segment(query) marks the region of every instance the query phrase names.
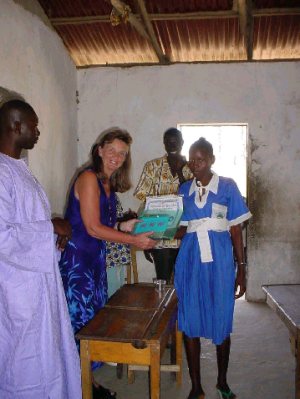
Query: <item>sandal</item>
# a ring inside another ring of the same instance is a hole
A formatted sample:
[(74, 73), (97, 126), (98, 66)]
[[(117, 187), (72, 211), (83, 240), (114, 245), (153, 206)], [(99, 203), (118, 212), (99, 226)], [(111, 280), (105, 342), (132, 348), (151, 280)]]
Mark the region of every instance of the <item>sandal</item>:
[(93, 383), (93, 399), (115, 399), (117, 394), (116, 393), (116, 392), (111, 391), (108, 389), (100, 385), (96, 387)]
[(225, 390), (221, 390), (217, 385), (216, 389), (217, 387), (217, 391), (219, 395), (219, 398), (221, 399), (236, 399), (237, 397), (230, 389), (226, 391)]

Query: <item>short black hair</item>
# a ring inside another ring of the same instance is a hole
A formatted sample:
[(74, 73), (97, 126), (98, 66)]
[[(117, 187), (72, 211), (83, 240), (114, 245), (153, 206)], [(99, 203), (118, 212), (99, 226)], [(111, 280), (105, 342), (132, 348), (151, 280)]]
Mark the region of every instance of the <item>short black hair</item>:
[(164, 133), (163, 138), (165, 141), (166, 136), (176, 135), (180, 137), (182, 140), (182, 135), (181, 131), (176, 128), (172, 127), (170, 128), (168, 128)]
[(213, 156), (213, 148), (212, 144), (203, 137), (201, 137), (191, 145), (190, 150), (191, 151), (196, 149), (200, 149), (205, 151), (209, 156)]
[(0, 110), (0, 135), (1, 133), (2, 135), (7, 127), (9, 115), (11, 111), (16, 110), (17, 110), (24, 114), (24, 115), (35, 114), (35, 112), (31, 105), (26, 102), (22, 100), (16, 99), (5, 102), (1, 107)]

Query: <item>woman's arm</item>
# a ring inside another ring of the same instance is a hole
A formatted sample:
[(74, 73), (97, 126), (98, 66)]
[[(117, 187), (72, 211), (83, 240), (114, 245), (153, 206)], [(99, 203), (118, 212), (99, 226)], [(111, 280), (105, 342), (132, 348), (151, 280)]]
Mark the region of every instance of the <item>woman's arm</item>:
[[(78, 199), (80, 204), (80, 211), (83, 222), (89, 235), (96, 238), (104, 240), (129, 244), (134, 245), (142, 249), (148, 249), (153, 247), (157, 243), (148, 237), (154, 232), (149, 232), (137, 235), (130, 235), (104, 225), (100, 221), (100, 208), (99, 204), (100, 198), (100, 192), (96, 175), (91, 171), (84, 171), (79, 177), (76, 182), (74, 187), (75, 195)], [(121, 229), (123, 224), (127, 222), (121, 222)]]
[(242, 229), (240, 224), (231, 227), (230, 230), (232, 243), (233, 243), (234, 250), (237, 261), (237, 273), (235, 285), (235, 293), (239, 285), (239, 292), (235, 296), (236, 299), (244, 295), (246, 291), (246, 271), (245, 266), (246, 266), (244, 254), (244, 250), (242, 233)]

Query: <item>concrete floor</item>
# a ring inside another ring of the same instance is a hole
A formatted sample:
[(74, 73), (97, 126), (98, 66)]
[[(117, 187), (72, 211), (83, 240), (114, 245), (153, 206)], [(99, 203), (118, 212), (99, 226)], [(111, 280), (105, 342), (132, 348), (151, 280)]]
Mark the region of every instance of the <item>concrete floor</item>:
[[(234, 330), (232, 337), (232, 346), (228, 377), (228, 381), (231, 388), (238, 395), (238, 399), (294, 399), (294, 376), (295, 362), (290, 350), (288, 330), (276, 314), (265, 304), (250, 303), (243, 300), (237, 300), (235, 309)], [(97, 381), (118, 392), (117, 399), (149, 399), (148, 380), (148, 373), (143, 371), (135, 371), (135, 380), (134, 384), (128, 384), (126, 376), (126, 367), (122, 379), (116, 379), (116, 367), (105, 365), (94, 374)], [(216, 380), (216, 365), (215, 348), (208, 340), (202, 340), (202, 349), (201, 362), (203, 387), (206, 393), (206, 399), (218, 399), (215, 388)], [(186, 399), (190, 390), (190, 383), (186, 361), (184, 357), (183, 366), (183, 383), (181, 387), (177, 387), (170, 373), (161, 372), (161, 399)], [(165, 356), (167, 359), (170, 351), (166, 350)]]

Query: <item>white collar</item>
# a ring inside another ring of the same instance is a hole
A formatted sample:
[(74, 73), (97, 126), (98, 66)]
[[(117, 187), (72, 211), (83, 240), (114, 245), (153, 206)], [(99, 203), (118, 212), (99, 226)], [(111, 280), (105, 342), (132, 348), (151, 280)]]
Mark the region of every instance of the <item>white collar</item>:
[[(217, 194), (219, 181), (219, 177), (216, 173), (212, 171), (213, 175), (210, 181), (207, 186), (204, 186), (207, 192), (210, 191), (211, 191), (215, 194)], [(190, 187), (189, 194), (190, 197), (194, 192), (198, 192), (198, 187), (196, 184), (196, 179), (194, 178)]]

